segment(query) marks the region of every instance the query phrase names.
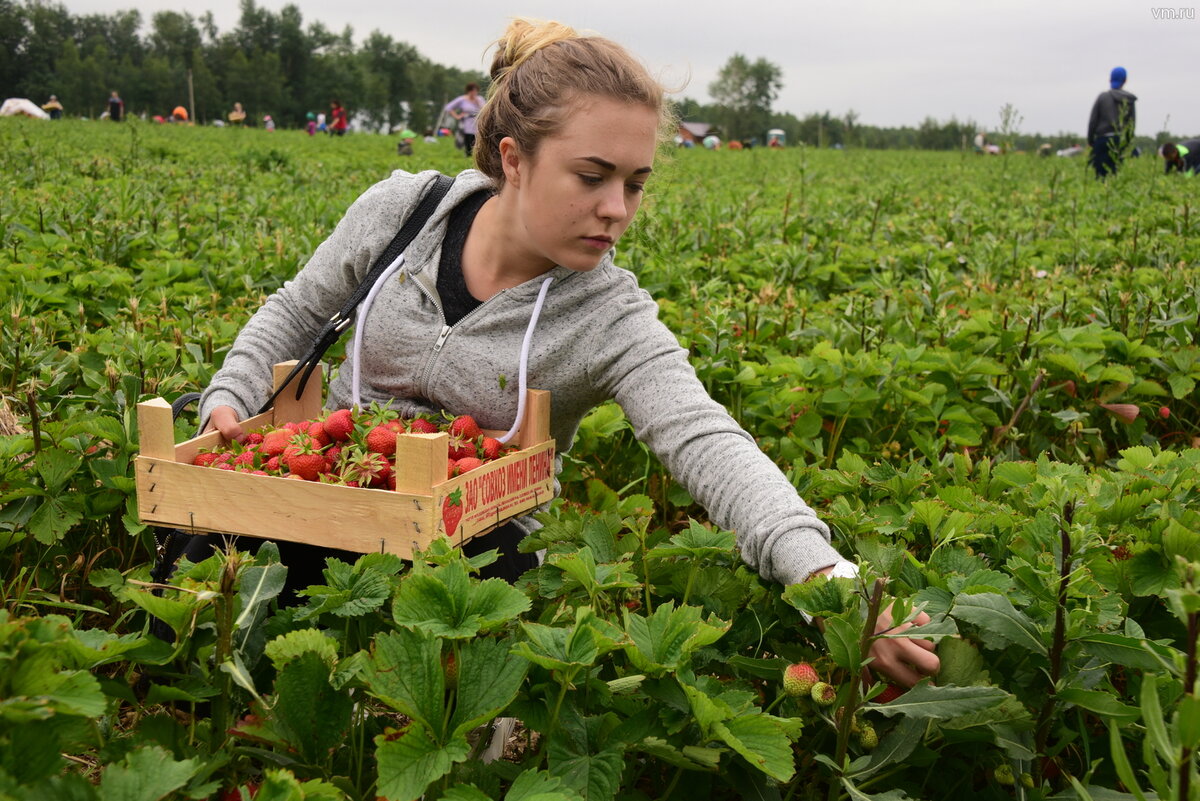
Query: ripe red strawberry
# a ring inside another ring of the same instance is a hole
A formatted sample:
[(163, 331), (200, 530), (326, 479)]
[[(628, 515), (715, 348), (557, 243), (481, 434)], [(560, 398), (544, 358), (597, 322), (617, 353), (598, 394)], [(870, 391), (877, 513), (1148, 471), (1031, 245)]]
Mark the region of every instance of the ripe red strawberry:
[(457, 460), (456, 464), (459, 475), (482, 466), (483, 462), (479, 458), (469, 456)]
[(837, 693), (836, 688), (825, 682), (819, 681), (810, 689), (810, 696), (814, 702), (821, 706), (830, 706), (836, 701)]
[(461, 520), (463, 514), (462, 497), (462, 492), (461, 488), (457, 488), (447, 496), (443, 503), (443, 520), (447, 537), (453, 536)]
[(274, 473), (280, 470), (280, 456), (271, 456), (263, 465), (264, 470)]
[(282, 454), (287, 447), (294, 432), (285, 428), (269, 432), (264, 437), (264, 439), (260, 446), (260, 451), (267, 457), (278, 456)]
[(368, 433), (365, 442), (369, 451), (387, 456), (394, 455), (396, 448), (396, 432), (386, 425), (380, 425), (371, 429)]
[(458, 435), (468, 440), (474, 440), (482, 436), (482, 431), (472, 416), (468, 415), (461, 415), (453, 419), (448, 430), (451, 435)]
[(889, 683), (882, 693), (872, 699), (875, 703), (888, 703), (898, 698), (907, 691), (903, 688)]
[(289, 446), (282, 459), (291, 474), (299, 476), (307, 481), (317, 481), (320, 475), (328, 472), (328, 465), (323, 455), (310, 444)]
[(434, 423), (427, 419), (422, 417), (416, 417), (409, 424), (409, 431), (412, 433), (430, 434), (438, 432), (438, 428)]
[(255, 431), (248, 434), (245, 440), (245, 444), (250, 445), (254, 445), (261, 444), (264, 439), (263, 433)]
[(233, 464), (238, 465), (253, 465), (255, 460), (256, 453), (255, 449), (247, 449), (236, 455), (233, 460)]
[(299, 423), (290, 421), (283, 424), (282, 428), (287, 430), (294, 434), (302, 430), (302, 425)]
[(220, 456), (218, 453), (209, 451), (210, 452), (202, 452), (197, 454), (192, 463), (194, 465), (206, 467), (212, 466), (219, 460)]
[(342, 442), (349, 438), (354, 429), (354, 424), (351, 411), (347, 409), (341, 409), (333, 412), (325, 419), (323, 426), (325, 431), (333, 442)]
[(810, 663), (802, 662), (789, 665), (785, 668), (783, 678), (783, 689), (786, 694), (793, 697), (798, 697), (810, 694), (813, 686), (820, 682), (820, 675)]
[(313, 421), (305, 426), (304, 431), (322, 447), (329, 445), (332, 439), (326, 431), (322, 422), (318, 421)]
[(482, 438), (480, 449), (481, 458), (485, 460), (493, 460), (499, 458), (504, 445), (497, 439), (486, 436)]

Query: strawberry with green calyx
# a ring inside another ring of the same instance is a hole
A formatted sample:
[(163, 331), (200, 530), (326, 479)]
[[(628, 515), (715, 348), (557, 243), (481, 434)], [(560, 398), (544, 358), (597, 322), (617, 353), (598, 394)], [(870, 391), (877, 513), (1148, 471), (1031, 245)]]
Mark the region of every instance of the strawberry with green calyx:
[(264, 433), (256, 431), (248, 434), (245, 440), (245, 444), (250, 445), (257, 445), (262, 443), (264, 439)]
[(494, 438), (486, 436), (482, 438), (479, 449), (480, 458), (484, 460), (494, 460), (500, 457), (503, 445), (499, 440)]
[(319, 421), (314, 421), (307, 424), (304, 431), (322, 447), (328, 446), (332, 441), (330, 436), (326, 431), (324, 425)]
[(386, 476), (390, 469), (387, 457), (375, 452), (355, 449), (348, 452), (342, 468), (342, 476), (347, 480), (354, 480), (361, 486), (379, 486), (380, 481), (386, 482)]
[(792, 697), (798, 697), (809, 695), (814, 685), (820, 681), (820, 677), (815, 668), (810, 663), (802, 662), (789, 665), (785, 668), (783, 678), (783, 689), (785, 694)]
[(410, 421), (408, 428), (409, 432), (423, 434), (431, 434), (439, 432), (436, 424), (424, 417), (417, 417)]
[(1015, 785), (1016, 779), (1011, 763), (1002, 763), (994, 768), (993, 773), (993, 777), (998, 784), (1009, 786)]
[(449, 457), (457, 460), (468, 457), (475, 457), (477, 453), (477, 443), (482, 436), (482, 431), (471, 415), (460, 415), (452, 420), (448, 429), (449, 437)]
[(293, 431), (286, 429), (278, 429), (264, 434), (264, 439), (259, 448), (265, 457), (281, 456), (286, 449), (294, 433)]
[(365, 441), (366, 446), (369, 451), (386, 456), (392, 456), (396, 450), (396, 432), (387, 425), (377, 425), (368, 432)]
[(462, 496), (462, 489), (460, 487), (453, 490), (445, 499), (443, 503), (443, 511), (442, 515), (447, 537), (452, 537), (457, 529), (463, 515)]
[(355, 428), (352, 414), (349, 409), (340, 409), (330, 413), (323, 422), (323, 429), (333, 442), (343, 442), (349, 439)]
[(811, 687), (810, 696), (813, 701), (820, 706), (829, 706), (833, 705), (837, 697), (837, 690), (834, 686), (822, 681), (818, 681)]
[(221, 454), (214, 451), (202, 451), (194, 457), (192, 464), (197, 466), (208, 467), (214, 466), (220, 459)]
[(309, 481), (316, 481), (323, 474), (328, 473), (328, 463), (320, 450), (311, 443), (302, 442), (288, 446), (281, 460), (288, 469), (289, 473)]

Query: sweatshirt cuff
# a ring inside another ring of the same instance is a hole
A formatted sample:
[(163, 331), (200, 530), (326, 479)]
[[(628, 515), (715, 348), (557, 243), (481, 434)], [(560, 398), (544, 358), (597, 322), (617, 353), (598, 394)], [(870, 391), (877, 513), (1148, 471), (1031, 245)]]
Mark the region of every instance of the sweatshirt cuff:
[(213, 409), (219, 406), (228, 406), (234, 409), (239, 415), (239, 421), (245, 420), (249, 415), (243, 407), (241, 401), (237, 395), (231, 391), (220, 389), (216, 389), (205, 393), (202, 398), (199, 411), (200, 415), (200, 426), (201, 430), (206, 425)]

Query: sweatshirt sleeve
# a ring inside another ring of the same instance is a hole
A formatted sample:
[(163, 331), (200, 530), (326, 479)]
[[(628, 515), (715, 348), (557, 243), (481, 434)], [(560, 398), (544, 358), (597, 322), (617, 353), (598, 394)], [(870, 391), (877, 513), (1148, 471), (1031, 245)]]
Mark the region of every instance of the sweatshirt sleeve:
[(1086, 140), (1088, 145), (1092, 146), (1095, 140), (1097, 127), (1099, 122), (1101, 101), (1103, 94), (1095, 100), (1093, 105), (1089, 119)]
[(607, 331), (598, 331), (594, 341), (604, 345), (595, 351), (590, 366), (592, 380), (607, 390), (623, 409), (637, 436), (658, 456), (668, 470), (708, 512), (715, 524), (734, 531), (742, 558), (765, 578), (785, 584), (798, 583), (816, 570), (835, 564), (842, 558), (829, 543), (829, 528), (802, 499), (786, 477), (720, 404), (711, 399), (673, 334), (657, 318), (657, 306), (646, 292), (624, 294), (615, 313), (609, 308)]
[(215, 406), (231, 406), (242, 420), (256, 412), (273, 390), (273, 364), (303, 356), (326, 321), (335, 314), (363, 279), (377, 254), (385, 247), (401, 223), (403, 211), (423, 189), (413, 176), (396, 176), (372, 187), (354, 202), (328, 238), (317, 249), (299, 273), (265, 301), (240, 332), (222, 365), (201, 397), (200, 419), (206, 420)]

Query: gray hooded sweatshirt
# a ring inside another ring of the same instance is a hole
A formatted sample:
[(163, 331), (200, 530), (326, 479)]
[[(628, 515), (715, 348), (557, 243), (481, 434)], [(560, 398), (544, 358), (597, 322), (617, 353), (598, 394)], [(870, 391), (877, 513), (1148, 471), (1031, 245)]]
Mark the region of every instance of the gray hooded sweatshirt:
[[(551, 432), (561, 453), (569, 450), (585, 414), (610, 398), (620, 405), (636, 434), (720, 526), (735, 531), (742, 558), (765, 578), (791, 584), (842, 558), (829, 544), (829, 531), (777, 467), (702, 386), (675, 336), (658, 319), (658, 306), (630, 272), (615, 266), (609, 253), (592, 271), (580, 272), (557, 266), (534, 333), (528, 359), (527, 386), (551, 392)], [(440, 410), (473, 415), (484, 429), (508, 430), (517, 414), (519, 353), (543, 277), (500, 292), (451, 327), (445, 325), (435, 284), (448, 213), (471, 194), (492, 186), (491, 180), (475, 170), (462, 172), (426, 226), (406, 251), (404, 267), (378, 291), (362, 331), (360, 401), (388, 403), (405, 416)], [(433, 171), (411, 174), (399, 170), (361, 195), (295, 278), (271, 295), (245, 326), (200, 401), (203, 420), (219, 405), (231, 406), (245, 420), (271, 395), (272, 364), (301, 356), (320, 329), (358, 285), (437, 174)], [(327, 408), (348, 408), (351, 403), (351, 370), (348, 363), (332, 378)], [(527, 533), (539, 525), (529, 517), (517, 522)]]

